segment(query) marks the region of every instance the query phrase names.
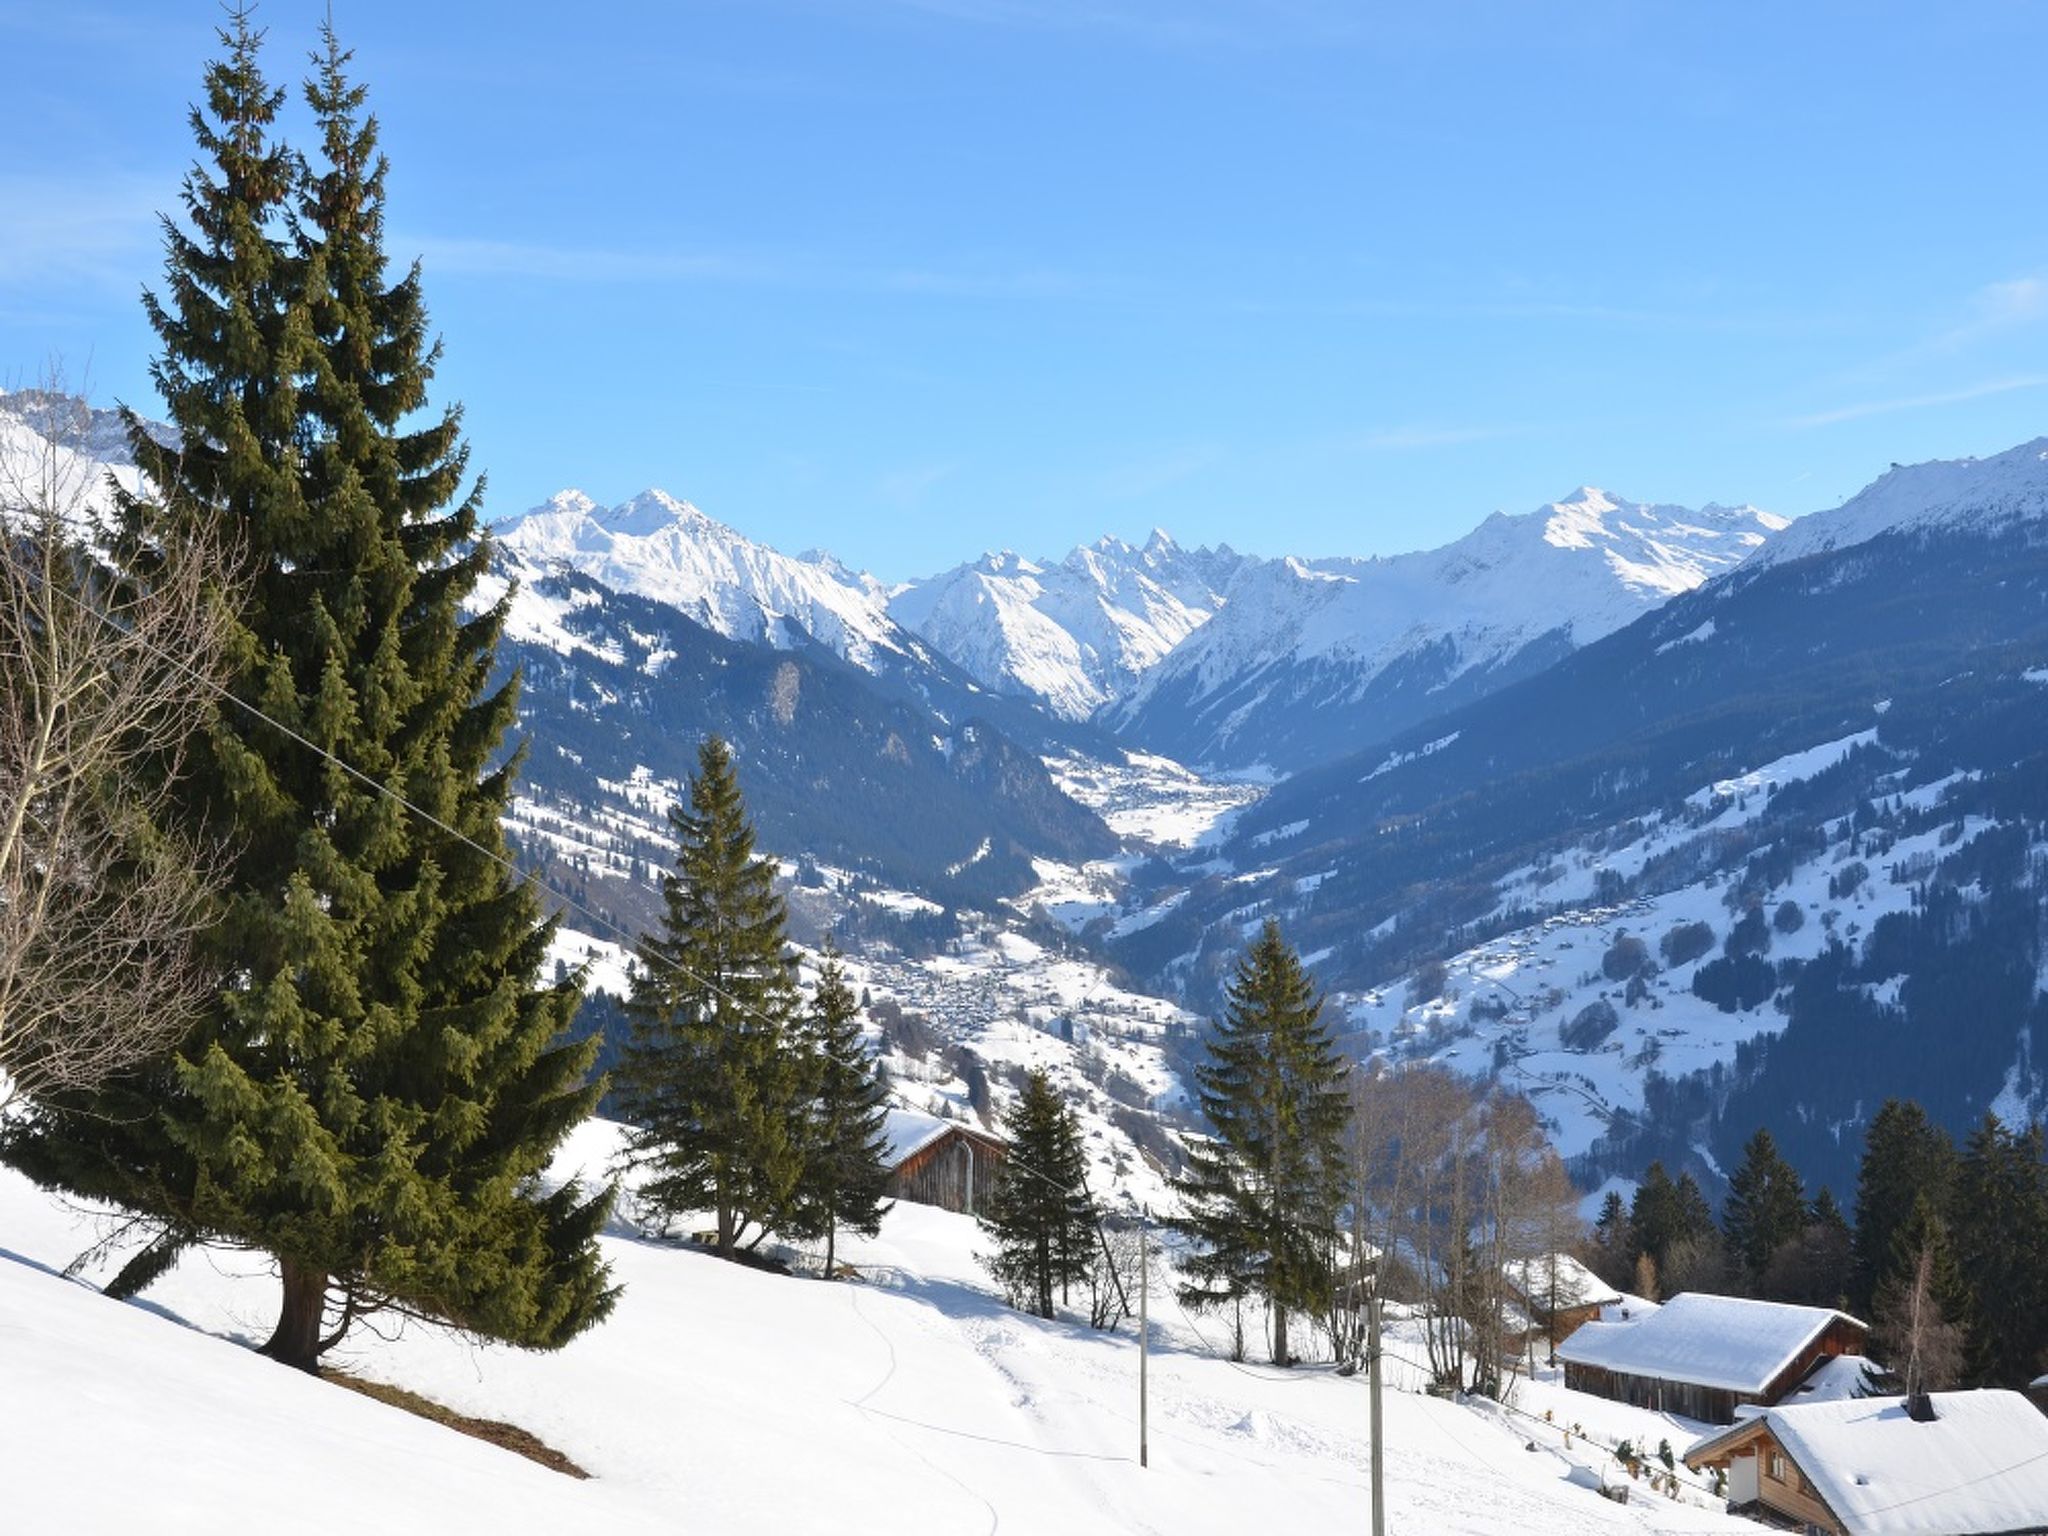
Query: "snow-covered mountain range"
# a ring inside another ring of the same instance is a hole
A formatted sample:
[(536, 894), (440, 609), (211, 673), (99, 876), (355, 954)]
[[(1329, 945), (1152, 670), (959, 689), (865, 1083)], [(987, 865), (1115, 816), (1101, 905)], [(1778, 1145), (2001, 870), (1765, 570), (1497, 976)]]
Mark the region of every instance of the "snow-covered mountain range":
[(1063, 718), (1080, 720), (1120, 696), (1220, 609), (1229, 581), (1252, 561), (1227, 547), (1182, 549), (1161, 529), (1140, 547), (1110, 536), (1074, 551), (1057, 563), (1042, 565), (1006, 550), (899, 589), (890, 598), (890, 612), (993, 689), (1036, 697)]
[(1750, 557), (1788, 522), (1752, 507), (1690, 509), (1632, 502), (1588, 486), (1519, 517), (1496, 513), (1466, 536), (1438, 549), (1375, 559), (1279, 560), (1248, 566), (1226, 592), (1223, 611), (1104, 711), (1104, 724), (1135, 743), (1189, 761), (1241, 767), (1260, 762), (1291, 769), (1384, 739), (1417, 720), (1533, 672)]
[(1421, 718), (1522, 677), (1749, 557), (1786, 523), (1753, 507), (1689, 509), (1631, 502), (1588, 487), (1525, 516), (1497, 515), (1443, 548), (1392, 557), (1261, 560), (1224, 547), (1184, 549), (1160, 530), (1139, 546), (1109, 536), (1051, 562), (1004, 551), (892, 589), (822, 553), (788, 557), (656, 489), (609, 509), (572, 490), (497, 528), (505, 556), (530, 575), (571, 570), (611, 588), (664, 603), (726, 637), (786, 649), (812, 642), (874, 674), (942, 659), (992, 694), (1029, 701), (1060, 721), (1092, 721), (1133, 744), (1195, 762), (1292, 770), (1388, 736)]
[(608, 509), (578, 490), (562, 490), (539, 507), (496, 526), (499, 547), (517, 561), (537, 571), (574, 570), (611, 588), (664, 603), (726, 638), (767, 644), (782, 650), (812, 640), (865, 670), (874, 670), (882, 653), (905, 654), (918, 648), (886, 614), (885, 595), (874, 579), (853, 573), (821, 551), (793, 558), (750, 539), (663, 491), (652, 488)]

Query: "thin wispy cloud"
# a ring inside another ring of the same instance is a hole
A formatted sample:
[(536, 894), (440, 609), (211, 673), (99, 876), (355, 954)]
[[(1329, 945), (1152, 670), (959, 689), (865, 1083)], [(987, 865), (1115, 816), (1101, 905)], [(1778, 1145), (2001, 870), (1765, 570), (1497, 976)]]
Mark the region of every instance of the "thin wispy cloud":
[(2048, 318), (2048, 280), (2034, 275), (1987, 284), (1971, 297), (1967, 318), (1935, 336), (1924, 346), (1927, 351), (1956, 351), (2036, 324)]
[(920, 505), (932, 490), (955, 473), (958, 464), (948, 463), (908, 466), (889, 471), (881, 476), (876, 485), (876, 497), (890, 506), (907, 509)]
[(567, 284), (687, 285), (716, 284), (964, 298), (1063, 298), (1096, 291), (1096, 280), (1047, 268), (956, 270), (833, 262), (773, 251), (737, 252), (573, 246), (512, 240), (418, 235), (394, 239), (394, 249), (416, 251), (429, 273)]
[(1363, 431), (1345, 439), (1342, 446), (1358, 452), (1375, 453), (1420, 451), (1502, 439), (1520, 435), (1522, 429), (1514, 427), (1467, 425), (1402, 424)]
[(1121, 4), (1092, 3), (1088, 0), (875, 0), (885, 9), (985, 27), (1112, 36), (1152, 47), (1180, 48), (1271, 44), (1276, 39), (1277, 25), (1328, 16), (1323, 7), (1313, 2), (1279, 7), (1283, 14), (1261, 16), (1240, 5), (1232, 15), (1230, 6), (1199, 8), (1180, 0), (1128, 0)]
[(1992, 380), (1954, 390), (1859, 402), (1831, 409), (1788, 418), (1781, 424), (1794, 429), (1810, 429), (1878, 416), (1958, 404), (2018, 391), (2048, 386), (2048, 375), (2025, 375)]
[(0, 281), (16, 287), (34, 284), (114, 284), (129, 290), (154, 273), (158, 230), (157, 209), (173, 200), (176, 188), (150, 176), (120, 175), (95, 179), (0, 172), (0, 208), (6, 209), (6, 234), (0, 241)]
[(1222, 457), (1220, 450), (1213, 444), (1192, 444), (1141, 457), (1113, 467), (1095, 478), (1093, 489), (1098, 498), (1109, 501), (1135, 501), (1147, 499), (1191, 479), (1216, 465)]

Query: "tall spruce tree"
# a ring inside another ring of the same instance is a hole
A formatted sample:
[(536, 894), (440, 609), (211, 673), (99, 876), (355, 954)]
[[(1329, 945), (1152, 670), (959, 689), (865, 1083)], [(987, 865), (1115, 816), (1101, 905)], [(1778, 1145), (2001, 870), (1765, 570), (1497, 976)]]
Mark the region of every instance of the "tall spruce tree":
[(1632, 1282), (1635, 1251), (1629, 1213), (1618, 1191), (1610, 1189), (1605, 1196), (1593, 1229), (1591, 1251), (1593, 1266), (1604, 1281), (1617, 1288), (1625, 1287)]
[(606, 1314), (614, 1295), (595, 1243), (611, 1193), (536, 1187), (561, 1138), (595, 1106), (589, 1046), (562, 1044), (577, 988), (538, 982), (553, 933), (530, 886), (510, 875), (501, 825), (517, 764), (501, 748), (514, 716), (516, 682), (490, 683), (506, 604), (467, 618), (462, 609), (488, 559), (453, 410), (415, 427), (435, 365), (416, 270), (389, 282), (383, 248), (384, 162), (332, 31), (307, 91), (322, 148), (309, 168), (269, 137), (282, 96), (263, 82), (247, 11), (234, 14), (193, 127), (214, 170), (194, 169), (185, 190), (193, 237), (168, 224), (167, 302), (148, 301), (163, 350), (154, 372), (184, 446), (174, 454), (132, 427), (136, 451), (160, 502), (126, 504), (130, 549), (146, 553), (151, 519), (164, 513), (215, 518), (245, 561), (249, 588), (231, 648), (236, 675), (179, 783), (180, 816), (227, 848), (229, 887), (211, 940), (231, 981), (216, 1008), (162, 1069), (99, 1100), (58, 1103), (26, 1125), (10, 1152), (38, 1178), (140, 1210), (168, 1232), (126, 1281), (145, 1281), (178, 1243), (205, 1236), (260, 1249), (279, 1259), (285, 1296), (266, 1354), (308, 1370), (360, 1314), (389, 1306), (528, 1347), (556, 1347)]
[(1807, 1211), (1803, 1183), (1795, 1168), (1781, 1155), (1769, 1130), (1759, 1128), (1746, 1144), (1743, 1160), (1731, 1177), (1723, 1211), (1723, 1227), (1730, 1251), (1752, 1293), (1758, 1290), (1774, 1255), (1782, 1245), (1795, 1241), (1805, 1229)]
[(1882, 1105), (1868, 1127), (1859, 1172), (1855, 1206), (1851, 1303), (1859, 1311), (1870, 1309), (1877, 1288), (1893, 1264), (1896, 1232), (1907, 1222), (1918, 1199), (1926, 1197), (1938, 1215), (1947, 1215), (1955, 1168), (1955, 1150), (1948, 1134), (1932, 1122), (1918, 1103), (1893, 1098)]
[(1333, 1280), (1334, 1238), (1343, 1195), (1342, 1143), (1349, 1117), (1345, 1064), (1320, 1018), (1321, 1000), (1277, 924), (1270, 921), (1237, 968), (1227, 995), (1227, 1011), (1196, 1074), (1199, 1100), (1214, 1136), (1190, 1143), (1186, 1173), (1176, 1184), (1185, 1206), (1174, 1224), (1193, 1244), (1180, 1297), (1188, 1305), (1212, 1309), (1255, 1295), (1269, 1307), (1275, 1364), (1291, 1364), (1288, 1317), (1328, 1304)]
[(1968, 1376), (1976, 1385), (2021, 1386), (2034, 1378), (2048, 1349), (2048, 1163), (2044, 1163), (2044, 1133), (2038, 1124), (2019, 1132), (2006, 1127), (1995, 1114), (1987, 1114), (1967, 1139), (1958, 1165), (1949, 1231), (1957, 1263), (1969, 1290)]
[(1075, 1114), (1060, 1098), (1043, 1069), (1030, 1072), (1021, 1093), (1002, 1118), (1008, 1150), (978, 1221), (995, 1246), (982, 1260), (1014, 1305), (1053, 1319), (1054, 1293), (1088, 1277), (1095, 1243), (1095, 1210), (1086, 1189), (1086, 1159)]
[(891, 1204), (883, 1195), (889, 1177), (887, 1125), (888, 1081), (881, 1062), (869, 1059), (860, 1023), (860, 1006), (848, 985), (836, 951), (828, 944), (820, 963), (818, 979), (801, 1027), (816, 1083), (802, 1126), (801, 1167), (791, 1228), (795, 1234), (825, 1238), (825, 1275), (832, 1276), (837, 1234), (841, 1227), (873, 1237)]
[(639, 1191), (643, 1204), (666, 1220), (693, 1210), (714, 1212), (717, 1249), (725, 1257), (758, 1244), (767, 1229), (792, 1216), (803, 1167), (798, 1114), (807, 1096), (812, 1064), (793, 1035), (799, 1001), (783, 903), (773, 890), (774, 865), (758, 855), (730, 748), (716, 735), (703, 742), (686, 801), (669, 812), (678, 847), (675, 870), (665, 878), (660, 931), (643, 937), (627, 1013), (633, 1029), (620, 1072), (619, 1104), (635, 1131), (628, 1142), (631, 1162), (652, 1172)]
[(1673, 1243), (1683, 1236), (1683, 1219), (1677, 1190), (1661, 1160), (1655, 1160), (1648, 1167), (1633, 1196), (1628, 1227), (1635, 1255), (1648, 1255), (1654, 1265), (1660, 1265)]

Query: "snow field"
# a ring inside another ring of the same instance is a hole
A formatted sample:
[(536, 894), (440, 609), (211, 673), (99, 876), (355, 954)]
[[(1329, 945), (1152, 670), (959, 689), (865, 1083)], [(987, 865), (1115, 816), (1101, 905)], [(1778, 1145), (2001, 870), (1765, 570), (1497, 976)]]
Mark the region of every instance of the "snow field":
[[(1350, 1529), (1364, 1520), (1367, 1399), (1362, 1378), (1239, 1367), (1207, 1354), (1154, 1277), (1150, 1470), (1136, 1466), (1136, 1340), (1012, 1313), (986, 1291), (968, 1218), (899, 1205), (877, 1240), (847, 1245), (865, 1280), (837, 1285), (765, 1274), (617, 1229), (603, 1241), (623, 1293), (613, 1319), (552, 1356), (474, 1345), (416, 1323), (386, 1339), (358, 1332), (332, 1363), (531, 1430), (594, 1474), (577, 1483), (433, 1424), (280, 1369), (239, 1347), (266, 1331), (276, 1287), (263, 1260), (216, 1250), (189, 1255), (141, 1306), (110, 1302), (53, 1273), (99, 1234), (99, 1224), (0, 1172), (0, 1213), (16, 1251), (0, 1258), (0, 1444), (7, 1448), (6, 1510), (18, 1529), (307, 1530), (629, 1532), (642, 1530), (1033, 1533), (1230, 1532), (1303, 1524)], [(1641, 1494), (1626, 1508), (1601, 1500), (1560, 1450), (1526, 1450), (1527, 1424), (1397, 1389), (1387, 1396), (1388, 1511), (1396, 1529), (1437, 1533), (1746, 1531), (1721, 1515)], [(594, 1124), (579, 1135), (563, 1165), (603, 1163), (612, 1130)]]

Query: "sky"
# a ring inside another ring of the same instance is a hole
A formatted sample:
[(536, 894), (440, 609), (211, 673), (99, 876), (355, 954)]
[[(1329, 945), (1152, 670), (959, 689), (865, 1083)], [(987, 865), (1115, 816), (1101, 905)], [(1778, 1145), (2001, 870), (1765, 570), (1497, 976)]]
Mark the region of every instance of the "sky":
[[(391, 254), (419, 260), (445, 354), (435, 398), (460, 401), (496, 519), (571, 485), (609, 503), (657, 485), (781, 549), (822, 548), (895, 581), (1002, 548), (1049, 556), (1107, 533), (1302, 555), (1388, 553), (1447, 542), (1495, 510), (1524, 511), (1588, 483), (1643, 501), (1750, 503), (1793, 515), (1838, 503), (1893, 463), (1994, 452), (2048, 431), (2048, 200), (2041, 182), (2048, 7), (2018, 4), (1369, 3), (1365, 0), (505, 0), (333, 0), (391, 156)], [(0, 383), (28, 383), (53, 360), (97, 401), (149, 405), (152, 343), (138, 297), (162, 272), (158, 225), (194, 152), (186, 122), (222, 14), (213, 0), (0, 0), (0, 84), (9, 105), (0, 172)], [(272, 76), (297, 81), (325, 0), (260, 0)]]

